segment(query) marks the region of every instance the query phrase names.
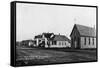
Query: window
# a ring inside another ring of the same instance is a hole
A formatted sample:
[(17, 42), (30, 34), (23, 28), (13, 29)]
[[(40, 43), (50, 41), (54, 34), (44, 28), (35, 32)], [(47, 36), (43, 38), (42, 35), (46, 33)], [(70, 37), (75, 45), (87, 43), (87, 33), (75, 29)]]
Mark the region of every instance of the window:
[(84, 45), (86, 45), (86, 37), (84, 37)]
[(89, 39), (89, 46), (90, 44), (90, 37)]
[(56, 41), (53, 41), (52, 44), (55, 45), (56, 45)]
[(54, 41), (52, 41), (52, 45), (54, 45)]
[(54, 41), (55, 46), (56, 45), (56, 41)]
[(92, 40), (94, 46), (94, 37)]
[(63, 41), (62, 44), (63, 46)]
[(59, 42), (59, 45), (61, 45), (61, 42)]

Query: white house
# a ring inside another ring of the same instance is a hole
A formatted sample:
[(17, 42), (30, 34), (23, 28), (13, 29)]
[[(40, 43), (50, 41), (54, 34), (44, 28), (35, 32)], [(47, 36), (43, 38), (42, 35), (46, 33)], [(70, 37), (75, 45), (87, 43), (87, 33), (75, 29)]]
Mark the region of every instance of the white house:
[(70, 42), (70, 41), (66, 36), (62, 35), (56, 35), (53, 33), (42, 33), (42, 35), (39, 35), (35, 36), (34, 40), (36, 40), (36, 46), (39, 46), (47, 48), (60, 48), (71, 47)]
[(70, 42), (70, 41), (66, 36), (62, 35), (54, 35), (54, 38), (50, 40), (49, 39), (50, 46), (48, 47), (53, 48), (62, 48), (71, 47)]

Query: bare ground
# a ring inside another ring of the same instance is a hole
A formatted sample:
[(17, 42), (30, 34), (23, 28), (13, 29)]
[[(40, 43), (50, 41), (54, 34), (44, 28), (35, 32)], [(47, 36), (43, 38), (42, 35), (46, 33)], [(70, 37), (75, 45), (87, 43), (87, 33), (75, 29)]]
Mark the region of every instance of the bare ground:
[(16, 55), (17, 57), (16, 62), (16, 66), (20, 66), (23, 65), (21, 66), (26, 65), (37, 65), (46, 64), (61, 63), (66, 63), (75, 62), (79, 62), (83, 61), (81, 62), (88, 61), (93, 61), (97, 60), (96, 54), (96, 50), (84, 50), (80, 51), (82, 50), (78, 51), (73, 52), (75, 51), (73, 51), (71, 52), (67, 50), (68, 51), (64, 50), (64, 51), (59, 50), (61, 51), (57, 50), (44, 49), (38, 48), (20, 48), (16, 49)]

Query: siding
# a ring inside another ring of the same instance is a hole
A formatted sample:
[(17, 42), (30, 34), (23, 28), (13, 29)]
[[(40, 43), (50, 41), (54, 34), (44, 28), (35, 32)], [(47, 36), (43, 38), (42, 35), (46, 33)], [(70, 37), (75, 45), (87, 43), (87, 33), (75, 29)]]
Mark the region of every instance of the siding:
[[(81, 37), (81, 48), (96, 48), (96, 38), (94, 38), (94, 42), (94, 46), (93, 43), (93, 39), (92, 41), (93, 38), (89, 37), (86, 37), (86, 45), (83, 43), (85, 42), (84, 37)], [(89, 43), (89, 39), (90, 38), (90, 45)]]
[[(70, 43), (66, 41), (58, 41), (57, 40), (56, 45), (52, 45), (49, 47), (55, 47), (60, 48), (67, 47), (71, 47)], [(66, 44), (66, 45), (65, 46), (65, 44)]]

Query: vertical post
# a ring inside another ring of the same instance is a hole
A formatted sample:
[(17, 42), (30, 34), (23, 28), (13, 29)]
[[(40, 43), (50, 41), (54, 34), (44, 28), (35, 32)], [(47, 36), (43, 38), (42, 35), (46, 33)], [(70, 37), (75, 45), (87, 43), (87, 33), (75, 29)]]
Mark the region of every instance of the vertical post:
[(48, 47), (47, 43), (47, 39), (45, 37), (45, 47)]
[(38, 38), (37, 40), (36, 38), (36, 44), (38, 47), (39, 42)]

